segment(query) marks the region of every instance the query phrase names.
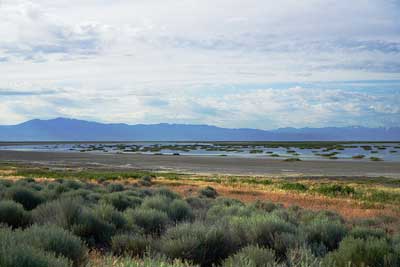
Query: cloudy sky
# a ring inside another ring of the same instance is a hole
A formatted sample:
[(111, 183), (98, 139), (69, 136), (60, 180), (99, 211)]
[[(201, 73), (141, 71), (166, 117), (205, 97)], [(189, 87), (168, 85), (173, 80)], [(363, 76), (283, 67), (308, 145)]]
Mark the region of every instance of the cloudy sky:
[(34, 118), (48, 119), (58, 117), (68, 117), (106, 122), (145, 123), (191, 123), (211, 124), (226, 127), (246, 127), (266, 129), (282, 127), (314, 127), (358, 125), (376, 127), (400, 126), (400, 2), (396, 0), (301, 0), (269, 1), (265, 0), (33, 0), (0, 0), (0, 124), (15, 124)]

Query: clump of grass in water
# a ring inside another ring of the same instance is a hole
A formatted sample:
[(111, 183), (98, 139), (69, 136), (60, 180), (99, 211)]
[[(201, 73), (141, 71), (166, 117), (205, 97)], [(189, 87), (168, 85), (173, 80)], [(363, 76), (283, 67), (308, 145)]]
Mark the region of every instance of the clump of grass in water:
[(289, 162), (292, 162), (301, 161), (301, 159), (297, 158), (288, 158), (283, 161)]
[(380, 158), (376, 157), (370, 157), (370, 160), (373, 161), (384, 161)]
[(361, 159), (365, 157), (365, 155), (356, 155), (351, 157), (354, 159)]

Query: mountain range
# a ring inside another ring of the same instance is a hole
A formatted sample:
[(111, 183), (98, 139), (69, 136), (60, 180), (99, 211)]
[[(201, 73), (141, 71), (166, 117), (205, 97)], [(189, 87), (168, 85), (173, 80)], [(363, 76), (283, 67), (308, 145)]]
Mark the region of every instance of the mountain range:
[(400, 127), (386, 128), (346, 127), (304, 128), (282, 128), (274, 130), (265, 130), (242, 128), (236, 129), (224, 128), (207, 125), (173, 124), (162, 123), (160, 124), (139, 124), (131, 125), (120, 123), (114, 123), (108, 124), (74, 119), (62, 118), (46, 120), (35, 119), (16, 125), (8, 125), (0, 126), (0, 141), (400, 141)]

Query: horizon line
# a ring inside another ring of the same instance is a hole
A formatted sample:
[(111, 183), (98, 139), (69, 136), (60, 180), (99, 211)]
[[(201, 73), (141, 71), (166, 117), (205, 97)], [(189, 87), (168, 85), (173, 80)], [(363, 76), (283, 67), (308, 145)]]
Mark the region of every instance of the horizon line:
[(37, 118), (31, 119), (15, 124), (0, 124), (0, 126), (17, 126), (26, 123), (34, 121), (45, 121), (64, 120), (68, 120), (85, 122), (101, 124), (106, 125), (118, 125), (118, 124), (130, 126), (136, 126), (141, 125), (146, 126), (163, 125), (173, 125), (196, 126), (203, 126), (214, 127), (218, 128), (236, 130), (245, 129), (250, 130), (269, 131), (273, 131), (285, 129), (316, 129), (337, 128), (355, 128), (378, 129), (389, 129), (400, 128), (400, 126), (395, 126), (387, 127), (383, 126), (375, 127), (371, 127), (358, 125), (338, 126), (311, 127), (310, 126), (298, 127), (291, 127), (289, 126), (270, 129), (268, 130), (259, 128), (239, 127), (234, 128), (218, 126), (211, 124), (179, 123), (164, 122), (152, 123), (139, 123), (131, 124), (124, 122), (104, 122), (93, 120), (72, 118), (70, 117), (55, 117), (53, 118), (45, 119)]

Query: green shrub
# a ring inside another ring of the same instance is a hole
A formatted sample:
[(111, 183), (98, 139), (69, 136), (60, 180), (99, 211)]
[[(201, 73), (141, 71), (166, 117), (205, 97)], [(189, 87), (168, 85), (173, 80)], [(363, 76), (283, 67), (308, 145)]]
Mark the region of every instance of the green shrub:
[(194, 224), (184, 223), (168, 230), (161, 240), (160, 248), (162, 252), (170, 258), (186, 260), (205, 267), (220, 263), (224, 259), (236, 250), (236, 246), (229, 232), (224, 227), (218, 226), (210, 226), (197, 223)]
[(208, 186), (200, 190), (199, 194), (201, 195), (199, 196), (210, 198), (216, 198), (218, 194), (216, 190), (212, 187)]
[(259, 247), (257, 246), (249, 246), (240, 250), (240, 251), (226, 259), (222, 265), (224, 267), (270, 267), (277, 266), (275, 259), (275, 253), (273, 250)]
[(88, 202), (93, 202), (95, 199), (97, 202), (97, 199), (92, 197), (94, 196), (92, 192), (92, 191), (85, 189), (76, 189), (78, 190), (74, 190), (68, 191), (64, 193), (59, 196), (61, 198), (70, 198), (68, 199), (74, 198), (78, 198)]
[(169, 206), (172, 199), (169, 198), (165, 196), (160, 195), (156, 195), (154, 196), (145, 198), (142, 203), (141, 207), (145, 209), (155, 209), (164, 212), (168, 212)]
[(189, 205), (194, 209), (196, 210), (201, 209), (208, 209), (212, 200), (207, 199), (198, 197), (188, 197), (186, 200)]
[(12, 189), (11, 187), (7, 193), (8, 197), (9, 198), (23, 205), (26, 210), (31, 210), (35, 208), (41, 203), (43, 202), (43, 198), (37, 192), (27, 188), (17, 187), (13, 187)]
[(191, 206), (194, 217), (199, 220), (204, 220), (206, 217), (207, 212), (210, 206), (213, 201), (212, 199), (196, 197), (190, 197), (186, 199), (187, 203)]
[(346, 235), (347, 231), (344, 225), (337, 221), (325, 219), (320, 219), (318, 218), (305, 225), (304, 230), (306, 237), (306, 241), (312, 250), (316, 255), (324, 255), (328, 252), (333, 250), (337, 248), (340, 242), (344, 237)]
[(166, 188), (159, 188), (159, 189), (155, 191), (156, 196), (157, 195), (164, 196), (170, 199), (180, 199), (180, 198), (179, 194), (176, 193)]
[(25, 211), (22, 205), (13, 201), (9, 200), (3, 200), (5, 201), (0, 201), (0, 224), (5, 224), (13, 228), (22, 227), (29, 225), (31, 221), (31, 217), (29, 213)]
[[(320, 258), (318, 258), (314, 255), (310, 249), (304, 248), (295, 248), (290, 250), (289, 250), (287, 254), (288, 264), (289, 266), (298, 267), (322, 267), (322, 263)], [(331, 266), (327, 266), (325, 267), (329, 267)]]
[(123, 234), (119, 234), (112, 237), (111, 245), (111, 249), (114, 254), (119, 256), (124, 255), (135, 257), (137, 256), (142, 257), (145, 253), (147, 249), (150, 245), (149, 239), (142, 235)]
[(135, 208), (140, 205), (141, 205), (142, 201), (140, 198), (133, 196), (129, 196), (129, 194), (125, 192), (113, 192), (115, 193), (108, 194), (104, 196), (103, 200), (104, 202), (113, 206), (120, 211), (124, 211), (128, 208)]
[(221, 205), (215, 204), (217, 205), (214, 205), (208, 210), (207, 215), (207, 220), (211, 221), (215, 221), (220, 220), (224, 218), (228, 218), (233, 216), (248, 217), (256, 213), (256, 209), (251, 207), (252, 206), (246, 206), (242, 204), (229, 205), (229, 206), (225, 205)]
[(270, 201), (262, 201), (258, 200), (252, 205), (254, 206), (258, 209), (260, 209), (267, 212), (271, 212), (276, 209), (281, 208), (282, 208), (282, 205), (277, 203), (274, 203)]
[(57, 257), (52, 253), (44, 251), (38, 248), (33, 247), (25, 243), (22, 237), (22, 232), (16, 232), (6, 228), (0, 228), (0, 266), (3, 267), (72, 267), (72, 262), (62, 257)]
[(32, 211), (33, 217), (33, 221), (38, 224), (54, 224), (66, 229), (71, 229), (81, 215), (82, 211), (82, 203), (81, 199), (67, 198), (57, 200), (53, 201), (42, 204)]
[(124, 186), (121, 184), (113, 183), (115, 184), (108, 184), (107, 186), (107, 190), (110, 192), (119, 192), (124, 190)]
[(356, 227), (355, 227), (350, 231), (349, 236), (350, 236), (356, 239), (363, 239), (365, 240), (369, 238), (385, 238), (386, 236), (385, 230), (377, 228), (373, 228), (363, 227), (358, 226)]
[(0, 180), (0, 185), (4, 188), (8, 188), (12, 186), (13, 184), (13, 182), (9, 180), (1, 179)]
[(360, 239), (355, 239), (351, 237), (346, 237), (340, 244), (339, 249), (327, 255), (324, 260), (324, 264), (331, 266), (340, 267), (383, 267), (398, 266), (399, 263), (396, 258), (399, 258), (392, 249), (387, 241), (383, 239), (370, 238), (366, 240)]
[(300, 183), (293, 183), (287, 182), (280, 185), (280, 188), (284, 190), (301, 191), (307, 191), (308, 189), (309, 188), (305, 185)]
[(338, 184), (324, 184), (326, 185), (322, 185), (315, 190), (321, 194), (329, 196), (341, 196), (339, 195), (346, 196), (355, 194), (355, 190), (353, 187), (340, 185)]
[(148, 176), (145, 176), (141, 178), (138, 182), (139, 185), (142, 186), (152, 186), (153, 182), (152, 181), (152, 177)]
[(112, 235), (114, 235), (116, 229), (114, 225), (103, 220), (97, 216), (93, 211), (89, 210), (84, 210), (80, 215), (72, 226), (71, 231), (76, 235), (80, 237), (85, 240), (88, 245), (93, 246), (99, 244), (108, 244), (111, 240)]
[(164, 258), (159, 256), (155, 258), (153, 257), (151, 258), (147, 256), (142, 259), (133, 259), (130, 257), (121, 257), (117, 258), (109, 256), (99, 259), (100, 262), (94, 261), (85, 267), (198, 267), (178, 260), (172, 262)]
[(33, 247), (38, 248), (45, 251), (54, 253), (58, 257), (62, 256), (70, 260), (74, 263), (74, 266), (80, 266), (84, 264), (87, 260), (87, 250), (82, 241), (77, 237), (73, 235), (68, 231), (53, 225), (47, 225), (41, 226), (35, 225), (30, 228), (24, 231), (23, 235), (27, 243)]
[(37, 207), (33, 212), (33, 218), (35, 223), (42, 224), (53, 224), (69, 230), (83, 239), (90, 245), (92, 246), (98, 243), (109, 243), (111, 236), (115, 231), (117, 227), (113, 224), (106, 221), (99, 215), (90, 209), (85, 210), (81, 208), (82, 204), (82, 201), (78, 199), (72, 199), (62, 198), (62, 199), (46, 203)]
[(60, 196), (60, 195), (70, 191), (72, 189), (63, 184), (57, 184), (59, 185), (55, 185), (53, 191), (53, 195), (55, 198)]
[(238, 205), (245, 205), (240, 200), (228, 198), (223, 197), (219, 197), (213, 202), (215, 206), (216, 205), (223, 205), (227, 206)]
[(316, 211), (318, 212), (310, 211), (305, 211), (301, 214), (300, 218), (302, 222), (303, 223), (307, 224), (313, 221), (320, 220), (324, 220), (335, 221), (339, 222), (344, 223), (344, 221), (342, 217), (338, 214), (334, 212), (325, 210), (321, 210), (323, 211)]
[(117, 211), (113, 206), (105, 204), (101, 204), (96, 207), (94, 212), (99, 218), (115, 226), (116, 229), (122, 229), (126, 227), (127, 223), (127, 221), (122, 212)]
[(128, 210), (126, 213), (126, 217), (129, 222), (142, 228), (146, 234), (158, 234), (163, 233), (168, 223), (168, 217), (166, 213), (158, 210), (150, 209), (139, 208), (134, 210)]
[(184, 201), (179, 199), (174, 199), (170, 204), (168, 208), (168, 215), (171, 220), (177, 222), (186, 221), (190, 221), (195, 218), (194, 217), (192, 210), (188, 203)]
[(249, 239), (251, 243), (260, 245), (261, 246), (274, 249), (278, 258), (284, 258), (287, 250), (292, 247), (296, 244), (296, 239), (294, 235), (296, 232), (295, 226), (276, 216), (270, 215), (257, 215), (246, 219), (241, 218), (244, 225), (245, 229), (248, 229)]
[(84, 186), (83, 183), (78, 181), (69, 179), (70, 180), (66, 180), (63, 184), (67, 187), (74, 190), (77, 190), (83, 187)]

